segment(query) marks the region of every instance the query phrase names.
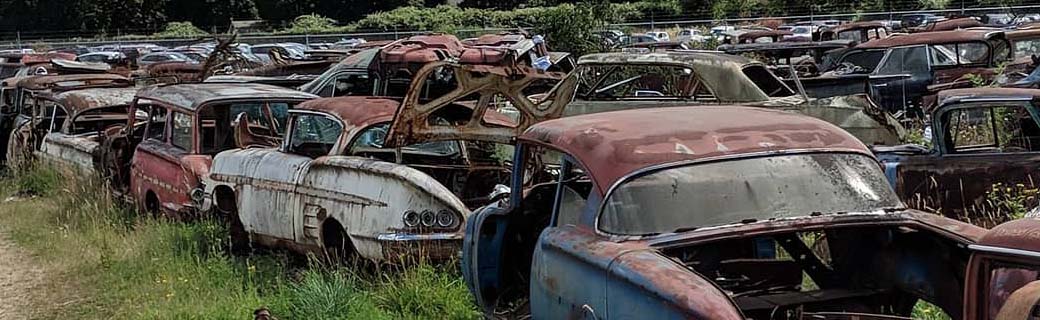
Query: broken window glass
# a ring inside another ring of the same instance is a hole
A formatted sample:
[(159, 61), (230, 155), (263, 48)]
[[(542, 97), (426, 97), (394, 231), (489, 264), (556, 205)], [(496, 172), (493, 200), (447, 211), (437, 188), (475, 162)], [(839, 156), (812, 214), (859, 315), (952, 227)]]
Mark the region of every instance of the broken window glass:
[(191, 116), (183, 113), (174, 112), (173, 117), (171, 133), (171, 144), (185, 151), (192, 151), (192, 120)]

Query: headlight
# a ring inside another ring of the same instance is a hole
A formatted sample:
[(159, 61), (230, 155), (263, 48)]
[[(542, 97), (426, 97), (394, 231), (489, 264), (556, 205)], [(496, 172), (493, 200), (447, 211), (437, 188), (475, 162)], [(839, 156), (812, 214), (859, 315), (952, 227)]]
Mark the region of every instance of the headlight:
[(435, 224), (437, 219), (436, 215), (433, 211), (429, 210), (424, 210), (421, 215), (421, 222), (424, 227), (434, 227)]
[(437, 215), (437, 224), (439, 227), (446, 228), (454, 227), (456, 224), (456, 218), (454, 214), (447, 210), (441, 210)]
[(203, 203), (205, 199), (205, 193), (202, 187), (198, 187), (190, 191), (190, 197), (194, 205), (198, 208), (200, 208)]
[(420, 223), (420, 215), (416, 211), (409, 210), (404, 213), (403, 218), (403, 222), (406, 227), (412, 228), (417, 227)]

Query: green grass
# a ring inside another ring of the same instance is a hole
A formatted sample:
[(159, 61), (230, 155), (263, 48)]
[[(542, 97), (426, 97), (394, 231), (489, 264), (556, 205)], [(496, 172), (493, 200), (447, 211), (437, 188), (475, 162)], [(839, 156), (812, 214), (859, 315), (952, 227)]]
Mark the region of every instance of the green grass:
[(470, 319), (480, 317), (456, 268), (423, 265), (382, 273), (356, 272), (348, 268), (328, 268), (316, 263), (300, 263), (301, 258), (278, 251), (244, 257), (228, 255), (225, 227), (212, 221), (184, 223), (145, 218), (131, 210), (122, 208), (104, 194), (104, 186), (86, 179), (72, 179), (50, 168), (37, 168), (25, 173), (0, 179), (0, 199), (11, 199), (0, 203), (0, 226), (11, 239), (34, 254), (38, 263), (50, 272), (38, 303), (44, 311), (37, 318), (118, 319), (247, 319), (256, 308), (267, 307), (278, 319)]

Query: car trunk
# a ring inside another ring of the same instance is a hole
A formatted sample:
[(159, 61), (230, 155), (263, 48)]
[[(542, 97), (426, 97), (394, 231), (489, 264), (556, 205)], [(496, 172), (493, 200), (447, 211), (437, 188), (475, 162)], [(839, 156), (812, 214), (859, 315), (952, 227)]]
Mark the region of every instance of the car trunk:
[(955, 319), (960, 318), (965, 269), (969, 258), (968, 250), (956, 241), (923, 228), (907, 225), (838, 226), (804, 231), (777, 233), (661, 248), (662, 253), (717, 284), (727, 294), (749, 319), (804, 319), (811, 314), (826, 315), (821, 319), (845, 319), (841, 314), (826, 316), (828, 312), (844, 313), (848, 312), (908, 317), (919, 299), (935, 304)]

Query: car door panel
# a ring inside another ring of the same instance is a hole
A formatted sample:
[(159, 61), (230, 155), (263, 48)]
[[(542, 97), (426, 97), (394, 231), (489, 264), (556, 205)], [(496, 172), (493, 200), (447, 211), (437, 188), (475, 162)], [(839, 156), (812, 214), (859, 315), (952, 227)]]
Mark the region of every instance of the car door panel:
[(79, 137), (69, 136), (62, 133), (50, 133), (44, 137), (40, 150), (37, 152), (38, 158), (47, 159), (54, 162), (72, 166), (87, 172), (94, 172), (96, 161), (95, 156), (99, 143), (94, 139), (84, 136)]
[(131, 160), (131, 189), (135, 195), (139, 204), (146, 205), (146, 198), (149, 191), (155, 194), (159, 201), (160, 209), (175, 213), (181, 209), (180, 204), (189, 203), (188, 195), (191, 187), (186, 187), (186, 177), (190, 174), (189, 169), (181, 165), (180, 158), (185, 156), (187, 152), (153, 139), (148, 139), (139, 144)]
[(532, 315), (538, 318), (546, 316), (560, 318), (579, 318), (591, 316), (608, 319), (606, 300), (606, 272), (617, 253), (614, 247), (603, 250), (595, 250), (593, 244), (603, 242), (588, 231), (579, 231), (573, 225), (547, 228), (540, 237), (533, 256), (532, 266), (531, 301)]

